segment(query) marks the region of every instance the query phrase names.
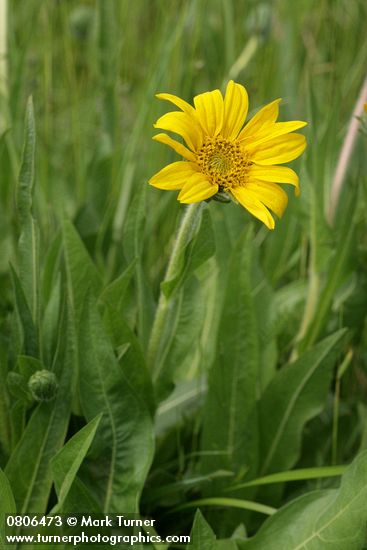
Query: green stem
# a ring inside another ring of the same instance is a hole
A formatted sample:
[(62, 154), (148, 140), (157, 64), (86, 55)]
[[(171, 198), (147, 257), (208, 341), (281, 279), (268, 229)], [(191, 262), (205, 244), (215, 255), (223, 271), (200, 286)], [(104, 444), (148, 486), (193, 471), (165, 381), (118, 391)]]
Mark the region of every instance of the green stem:
[[(178, 272), (182, 249), (185, 247), (189, 240), (193, 230), (196, 226), (205, 202), (199, 202), (188, 206), (182, 218), (169, 261), (163, 283), (172, 280)], [(162, 338), (165, 327), (170, 301), (161, 290), (148, 346), (147, 357), (148, 366), (155, 371), (155, 380), (157, 377), (157, 368), (156, 361)]]
[(7, 103), (8, 95), (8, 85), (7, 52), (7, 0), (0, 0), (0, 135), (8, 127), (8, 120), (7, 114), (8, 107)]
[(337, 370), (336, 377), (335, 389), (334, 393), (333, 414), (332, 441), (332, 464), (335, 465), (337, 461), (338, 442), (339, 422), (340, 391), (341, 381), (343, 376), (345, 372), (348, 368), (353, 358), (353, 350), (349, 348), (349, 350), (341, 364)]

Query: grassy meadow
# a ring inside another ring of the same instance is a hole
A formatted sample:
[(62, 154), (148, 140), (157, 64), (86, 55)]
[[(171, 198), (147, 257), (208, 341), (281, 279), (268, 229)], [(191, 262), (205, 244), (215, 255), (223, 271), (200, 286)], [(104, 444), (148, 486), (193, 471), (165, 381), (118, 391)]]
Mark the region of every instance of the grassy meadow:
[[(367, 232), (367, 115), (362, 108), (367, 99), (366, 1), (355, 0), (0, 0), (0, 512), (0, 549), (36, 548), (37, 544), (8, 544), (6, 534), (27, 532), (18, 527), (4, 529), (3, 514), (135, 514), (156, 520), (150, 535), (191, 535), (191, 550), (367, 550)], [(174, 267), (167, 271), (180, 222), (187, 207), (177, 202), (177, 195), (147, 185), (153, 174), (180, 156), (152, 139), (154, 122), (170, 108), (154, 94), (167, 91), (191, 102), (195, 95), (224, 86), (231, 79), (246, 86), (250, 99), (249, 116), (276, 98), (282, 98), (280, 120), (305, 120), (308, 149), (292, 166), (300, 176), (300, 197), (288, 185), (289, 205), (272, 232), (236, 203), (204, 202), (199, 219), (181, 241)], [(179, 541), (135, 543), (133, 547), (165, 550), (187, 546)], [(73, 548), (68, 542), (43, 548)], [(112, 548), (107, 542), (95, 548)]]

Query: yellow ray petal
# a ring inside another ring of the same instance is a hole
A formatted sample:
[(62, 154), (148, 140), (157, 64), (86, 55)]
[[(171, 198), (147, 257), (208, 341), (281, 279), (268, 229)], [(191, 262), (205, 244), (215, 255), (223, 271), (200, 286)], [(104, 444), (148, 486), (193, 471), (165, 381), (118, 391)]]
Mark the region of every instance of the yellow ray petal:
[(272, 124), (267, 126), (247, 140), (244, 145), (248, 150), (252, 150), (260, 144), (275, 138), (276, 137), (290, 133), (303, 127), (307, 125), (307, 123), (302, 121), (292, 121), (288, 122), (280, 122)]
[(265, 205), (268, 208), (275, 213), (279, 217), (281, 218), (288, 203), (288, 197), (286, 192), (278, 185), (274, 183), (266, 182), (261, 182), (251, 181), (246, 184), (246, 189)]
[(206, 177), (206, 176), (200, 173), (198, 173), (193, 175), (190, 179), (184, 186), (178, 196), (178, 200), (182, 203), (192, 203), (201, 201), (205, 200), (209, 198), (218, 192), (218, 185), (212, 184)]
[(249, 179), (253, 178), (259, 180), (277, 183), (285, 183), (289, 184), (294, 185), (295, 189), (295, 193), (298, 197), (299, 193), (299, 180), (298, 176), (295, 171), (288, 167), (278, 166), (259, 166), (254, 164), (250, 167), (248, 175)]
[(198, 95), (194, 98), (194, 103), (198, 119), (204, 132), (211, 137), (218, 135), (222, 131), (224, 110), (223, 99), (221, 92), (218, 90), (213, 90), (215, 91), (208, 92)]
[(244, 123), (248, 112), (248, 95), (246, 90), (242, 85), (238, 84), (231, 80), (227, 86), (224, 101), (224, 111), (223, 128), (221, 133), (225, 138), (234, 139), (236, 138)]
[(153, 127), (173, 132), (182, 136), (185, 141), (191, 150), (195, 151), (201, 147), (203, 138), (201, 128), (195, 119), (186, 113), (177, 111), (167, 113), (160, 117)]
[(163, 100), (169, 101), (175, 105), (183, 111), (192, 116), (196, 116), (196, 113), (194, 107), (182, 99), (177, 96), (167, 93), (157, 93), (156, 97)]
[(254, 216), (260, 220), (270, 229), (274, 229), (275, 225), (274, 220), (269, 211), (254, 195), (249, 192), (243, 187), (236, 187), (231, 189), (231, 193), (240, 204), (245, 208)]
[(279, 104), (282, 99), (277, 99), (264, 107), (257, 112), (252, 119), (248, 122), (239, 135), (238, 138), (241, 141), (255, 134), (261, 130), (265, 127), (275, 122), (279, 114)]
[(191, 151), (182, 144), (178, 142), (166, 134), (162, 133), (155, 135), (152, 139), (156, 141), (167, 145), (173, 149), (179, 154), (183, 157), (190, 161), (195, 161), (196, 157)]
[(251, 160), (256, 164), (265, 165), (282, 164), (296, 159), (304, 150), (306, 146), (306, 140), (305, 136), (295, 133), (277, 137), (258, 146), (258, 147), (255, 151), (251, 152)]
[(166, 166), (156, 174), (149, 180), (149, 184), (160, 189), (167, 190), (177, 190), (182, 188), (186, 184), (190, 177), (198, 171), (198, 166), (194, 163), (186, 161), (177, 161)]

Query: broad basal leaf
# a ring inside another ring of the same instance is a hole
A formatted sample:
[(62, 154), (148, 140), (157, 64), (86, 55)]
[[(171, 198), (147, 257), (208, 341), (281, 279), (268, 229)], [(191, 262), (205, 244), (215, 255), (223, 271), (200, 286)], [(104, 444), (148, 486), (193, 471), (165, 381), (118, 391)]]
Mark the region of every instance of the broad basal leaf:
[(311, 492), (291, 502), (264, 523), (258, 534), (248, 541), (238, 543), (240, 549), (249, 550), (361, 550), (366, 539), (367, 515), (366, 505), (367, 499), (367, 451), (357, 457), (344, 474), (339, 489)]
[(335, 360), (341, 348), (345, 331), (341, 330), (327, 338), (311, 350), (303, 355), (295, 362), (281, 369), (269, 384), (261, 398), (259, 406), (261, 434), (260, 443), (260, 453), (261, 461), (260, 474), (283, 471), (292, 467), (298, 458), (303, 427), (307, 421), (320, 412), (325, 402), (326, 394), (331, 380), (332, 370), (335, 364)]
[[(257, 444), (258, 431), (256, 413), (256, 399), (258, 388), (259, 346), (255, 309), (252, 293), (251, 272), (251, 247), (252, 233), (247, 231), (237, 244), (230, 262), (222, 316), (219, 326), (217, 348), (217, 357), (209, 375), (209, 384), (203, 424), (202, 450), (204, 455), (202, 459), (202, 473), (209, 473), (220, 469), (232, 471), (237, 475), (251, 468), (256, 470), (257, 456)], [(251, 416), (251, 423), (245, 423)]]
[(102, 508), (105, 512), (118, 513), (122, 510), (128, 513), (137, 513), (140, 494), (151, 462), (153, 450), (153, 427), (147, 404), (130, 383), (125, 371), (131, 368), (128, 362), (118, 363), (95, 306), (88, 301), (83, 312), (83, 322), (80, 327), (79, 350), (80, 378), (80, 395), (82, 408), (88, 421), (103, 412), (99, 429), (96, 435), (87, 464), (83, 471), (82, 479), (87, 480), (88, 474), (93, 488), (100, 498)]

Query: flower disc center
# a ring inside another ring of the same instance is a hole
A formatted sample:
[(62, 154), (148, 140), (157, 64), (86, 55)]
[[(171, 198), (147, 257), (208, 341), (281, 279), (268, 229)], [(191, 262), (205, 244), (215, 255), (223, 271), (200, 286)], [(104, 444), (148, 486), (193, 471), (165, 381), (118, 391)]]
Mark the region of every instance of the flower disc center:
[(220, 136), (216, 137), (206, 139), (198, 154), (197, 161), (203, 173), (210, 177), (213, 184), (217, 184), (221, 189), (226, 190), (236, 186), (245, 185), (247, 173), (251, 163), (238, 142), (234, 142), (227, 140)]

